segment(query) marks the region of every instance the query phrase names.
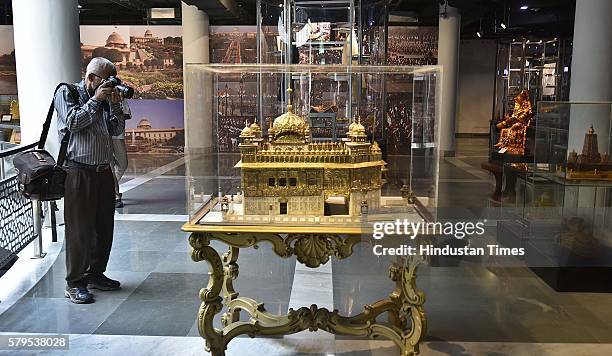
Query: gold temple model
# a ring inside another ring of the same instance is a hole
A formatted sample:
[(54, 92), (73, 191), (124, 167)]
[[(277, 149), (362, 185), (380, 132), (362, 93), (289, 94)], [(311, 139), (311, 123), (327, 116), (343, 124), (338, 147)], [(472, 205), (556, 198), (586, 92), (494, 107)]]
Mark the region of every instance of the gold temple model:
[(289, 97), (287, 112), (275, 119), (269, 129), (267, 138), (262, 137), (261, 127), (255, 122), (245, 126), (240, 135), (241, 142), (239, 145), (241, 160), (234, 166), (241, 169), (241, 183), (243, 192), (241, 212), (244, 216), (261, 215), (316, 216), (316, 217), (335, 216), (356, 217), (370, 209), (378, 209), (381, 203), (381, 187), (386, 183), (386, 164), (382, 159), (381, 149), (376, 142), (368, 142), (366, 131), (360, 120), (355, 121), (348, 127), (347, 138), (334, 142), (311, 142), (309, 123), (302, 117), (295, 114)]

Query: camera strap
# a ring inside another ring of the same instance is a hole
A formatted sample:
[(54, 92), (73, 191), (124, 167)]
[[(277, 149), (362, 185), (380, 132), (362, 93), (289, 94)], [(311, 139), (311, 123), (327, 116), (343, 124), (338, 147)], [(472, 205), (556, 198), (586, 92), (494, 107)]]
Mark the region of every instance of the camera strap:
[[(69, 95), (75, 95), (78, 101), (79, 94), (77, 89), (75, 85), (66, 83), (59, 83), (55, 89), (47, 115), (46, 119), (43, 125), (43, 129), (38, 143), (38, 149), (42, 150), (44, 148), (48, 134), (55, 107), (54, 104), (54, 100), (58, 90), (63, 86), (67, 87), (69, 91)], [(64, 160), (67, 153), (67, 149), (71, 134), (69, 130), (67, 130), (62, 139), (58, 156), (57, 161), (57, 165), (59, 166), (63, 165)]]

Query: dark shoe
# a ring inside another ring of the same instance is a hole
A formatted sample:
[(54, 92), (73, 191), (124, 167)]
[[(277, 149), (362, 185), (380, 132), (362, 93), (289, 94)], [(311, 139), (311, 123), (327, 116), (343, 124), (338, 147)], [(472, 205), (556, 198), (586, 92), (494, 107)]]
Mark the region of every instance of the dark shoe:
[(67, 287), (65, 291), (65, 297), (70, 299), (71, 302), (78, 304), (87, 304), (92, 303), (95, 301), (92, 295), (87, 288), (81, 287)]
[(91, 274), (87, 276), (88, 283), (87, 287), (91, 289), (96, 289), (104, 291), (111, 291), (120, 289), (120, 282), (114, 280), (107, 277), (102, 274)]
[(115, 208), (117, 209), (122, 208), (124, 207), (124, 203), (122, 202), (121, 198), (117, 198), (115, 201)]

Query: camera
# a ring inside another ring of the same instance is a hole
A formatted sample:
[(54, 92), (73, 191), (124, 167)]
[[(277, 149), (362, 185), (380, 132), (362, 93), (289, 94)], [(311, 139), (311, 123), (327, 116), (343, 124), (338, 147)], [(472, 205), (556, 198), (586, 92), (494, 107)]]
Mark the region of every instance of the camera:
[(108, 82), (111, 87), (115, 88), (121, 93), (124, 98), (128, 99), (132, 98), (134, 94), (134, 90), (132, 87), (122, 84), (122, 81), (118, 78), (114, 76), (110, 76), (107, 80), (106, 82)]

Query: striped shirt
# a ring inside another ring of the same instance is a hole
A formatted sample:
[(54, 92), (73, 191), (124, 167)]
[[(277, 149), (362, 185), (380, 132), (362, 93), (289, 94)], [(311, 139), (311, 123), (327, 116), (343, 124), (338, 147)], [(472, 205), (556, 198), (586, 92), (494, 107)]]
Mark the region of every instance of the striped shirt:
[(110, 110), (108, 103), (92, 99), (86, 89), (84, 81), (76, 84), (79, 96), (70, 95), (70, 90), (64, 85), (56, 94), (54, 100), (58, 121), (58, 131), (60, 142), (66, 132), (70, 131), (71, 135), (68, 145), (66, 159), (85, 164), (98, 165), (112, 162), (113, 156), (111, 136), (119, 134), (124, 131), (125, 123), (123, 116), (123, 112), (119, 103), (110, 104)]

